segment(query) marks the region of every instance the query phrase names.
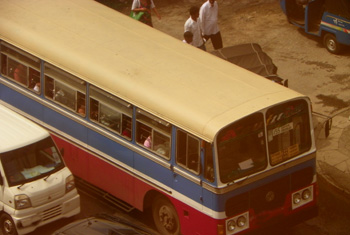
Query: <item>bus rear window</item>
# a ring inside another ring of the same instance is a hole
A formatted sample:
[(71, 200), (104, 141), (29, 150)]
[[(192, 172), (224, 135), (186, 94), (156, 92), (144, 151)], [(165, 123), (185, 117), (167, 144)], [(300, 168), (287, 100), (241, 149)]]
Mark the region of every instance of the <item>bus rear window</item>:
[(221, 130), (217, 138), (218, 156), (220, 176), (221, 182), (227, 183), (262, 170), (267, 166), (266, 149), (265, 143), (264, 124), (263, 113), (255, 113), (236, 122)]
[(275, 165), (283, 162), (311, 149), (311, 141), (310, 124), (308, 106), (307, 102), (304, 100), (299, 100), (290, 102), (270, 108), (267, 112), (266, 116), (269, 156), (271, 165)]

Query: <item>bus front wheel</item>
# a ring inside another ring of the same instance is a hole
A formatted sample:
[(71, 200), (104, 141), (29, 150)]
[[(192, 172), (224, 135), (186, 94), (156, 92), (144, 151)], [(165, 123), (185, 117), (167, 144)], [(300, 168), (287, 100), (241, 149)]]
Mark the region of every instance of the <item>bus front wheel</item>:
[(12, 219), (9, 215), (5, 214), (3, 214), (0, 219), (1, 225), (1, 230), (3, 235), (17, 235), (16, 226)]
[(335, 54), (339, 54), (341, 47), (341, 45), (337, 42), (336, 38), (333, 34), (327, 33), (326, 33), (323, 38), (323, 43), (327, 50), (331, 53)]
[(155, 225), (158, 231), (163, 235), (176, 235), (180, 234), (180, 225), (178, 216), (176, 211), (174, 207), (170, 201), (166, 198), (162, 196), (158, 196), (154, 201), (152, 207), (152, 214)]

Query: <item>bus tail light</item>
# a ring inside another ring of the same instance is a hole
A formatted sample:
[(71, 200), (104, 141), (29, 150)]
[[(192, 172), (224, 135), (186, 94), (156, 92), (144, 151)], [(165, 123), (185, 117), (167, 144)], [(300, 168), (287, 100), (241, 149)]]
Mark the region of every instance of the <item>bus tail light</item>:
[(293, 210), (302, 206), (312, 201), (313, 201), (314, 196), (313, 195), (313, 185), (307, 187), (297, 191), (292, 194), (292, 208)]
[(241, 214), (227, 220), (226, 223), (226, 234), (230, 235), (231, 234), (235, 234), (249, 228), (249, 212), (244, 212), (246, 213)]

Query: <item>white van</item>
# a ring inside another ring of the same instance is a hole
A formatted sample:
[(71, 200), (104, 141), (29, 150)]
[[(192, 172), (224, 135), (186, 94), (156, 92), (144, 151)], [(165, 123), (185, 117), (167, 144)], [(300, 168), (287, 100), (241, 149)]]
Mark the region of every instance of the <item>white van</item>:
[(70, 217), (80, 213), (80, 197), (75, 186), (73, 175), (65, 165), (59, 152), (48, 131), (22, 116), (0, 104), (0, 204), (0, 225), (3, 234), (25, 234), (33, 231), (37, 228), (51, 222), (61, 218)]

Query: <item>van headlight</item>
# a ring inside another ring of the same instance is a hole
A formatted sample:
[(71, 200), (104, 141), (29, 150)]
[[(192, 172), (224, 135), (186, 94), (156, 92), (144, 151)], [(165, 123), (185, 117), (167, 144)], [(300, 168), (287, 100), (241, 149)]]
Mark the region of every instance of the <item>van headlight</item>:
[(75, 190), (75, 184), (74, 177), (75, 176), (71, 175), (67, 177), (66, 180), (66, 193), (67, 193), (73, 190), (74, 188)]
[(14, 197), (15, 205), (15, 209), (17, 209), (18, 210), (27, 208), (31, 207), (31, 203), (30, 199), (27, 195), (23, 194), (19, 195), (17, 195)]

